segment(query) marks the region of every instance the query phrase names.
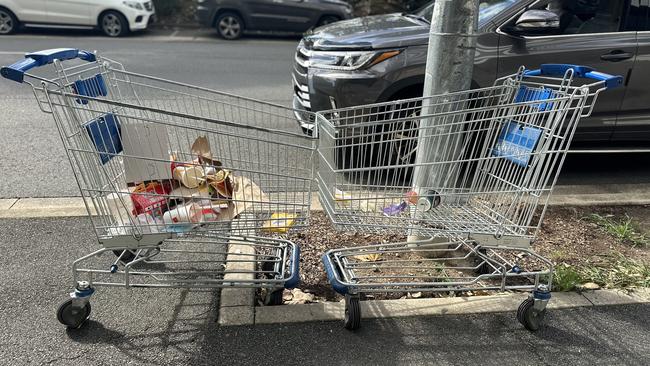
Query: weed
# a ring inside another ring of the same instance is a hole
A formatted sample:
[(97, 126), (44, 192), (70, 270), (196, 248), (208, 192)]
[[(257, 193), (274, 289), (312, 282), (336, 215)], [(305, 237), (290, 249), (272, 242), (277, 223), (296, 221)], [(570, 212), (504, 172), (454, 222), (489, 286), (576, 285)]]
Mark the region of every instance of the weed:
[(553, 288), (558, 291), (570, 291), (582, 284), (588, 282), (593, 282), (604, 288), (615, 288), (624, 289), (644, 287), (650, 287), (650, 264), (643, 263), (626, 257), (618, 252), (605, 257), (605, 260), (597, 264), (572, 266), (565, 264), (560, 264), (555, 268)]
[(554, 250), (554, 251), (550, 253), (550, 258), (555, 261), (560, 262), (571, 259), (571, 255), (567, 252), (563, 250)]
[(574, 290), (578, 286), (583, 283), (580, 275), (574, 267), (567, 264), (562, 263), (555, 267), (553, 281), (553, 289), (557, 291), (569, 291)]
[(641, 233), (639, 231), (637, 227), (629, 216), (625, 215), (624, 219), (617, 220), (612, 215), (604, 216), (595, 213), (588, 216), (587, 219), (593, 222), (605, 231), (619, 240), (624, 243), (628, 243), (635, 247), (639, 247), (641, 246), (646, 247), (650, 246), (650, 239)]

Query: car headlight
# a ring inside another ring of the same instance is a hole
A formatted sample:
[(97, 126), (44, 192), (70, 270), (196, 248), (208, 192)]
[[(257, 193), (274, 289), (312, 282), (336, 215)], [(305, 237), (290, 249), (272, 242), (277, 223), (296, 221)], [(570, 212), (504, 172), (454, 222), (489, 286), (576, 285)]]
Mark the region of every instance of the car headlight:
[(316, 68), (349, 71), (370, 67), (400, 54), (401, 50), (393, 50), (389, 51), (348, 51), (312, 51), (310, 57), (309, 66)]
[(140, 2), (134, 1), (123, 1), (123, 3), (124, 5), (132, 8), (138, 10), (144, 10), (143, 6)]

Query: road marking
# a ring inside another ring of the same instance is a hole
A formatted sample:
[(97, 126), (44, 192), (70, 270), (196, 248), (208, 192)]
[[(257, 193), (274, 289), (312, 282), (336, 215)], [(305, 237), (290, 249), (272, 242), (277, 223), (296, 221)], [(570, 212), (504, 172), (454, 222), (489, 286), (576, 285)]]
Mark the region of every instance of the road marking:
[(176, 37), (176, 35), (180, 32), (179, 30), (175, 30), (169, 37)]

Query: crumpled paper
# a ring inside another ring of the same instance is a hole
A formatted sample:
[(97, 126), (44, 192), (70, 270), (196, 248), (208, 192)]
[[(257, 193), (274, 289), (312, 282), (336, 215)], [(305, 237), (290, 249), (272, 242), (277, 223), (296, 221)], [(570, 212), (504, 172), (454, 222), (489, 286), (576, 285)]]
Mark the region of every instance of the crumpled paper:
[(283, 299), (284, 303), (292, 305), (302, 304), (306, 304), (315, 302), (315, 295), (308, 293), (306, 293), (299, 289), (293, 289), (291, 290), (285, 289), (283, 293)]

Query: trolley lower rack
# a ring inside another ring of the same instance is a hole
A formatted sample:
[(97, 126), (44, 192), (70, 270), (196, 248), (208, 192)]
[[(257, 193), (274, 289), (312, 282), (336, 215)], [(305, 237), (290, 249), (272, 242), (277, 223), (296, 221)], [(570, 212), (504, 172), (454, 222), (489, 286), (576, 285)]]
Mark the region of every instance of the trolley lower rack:
[[(282, 293), (285, 288), (292, 289), (299, 283), (299, 261), (300, 251), (298, 245), (286, 240), (248, 236), (228, 235), (204, 232), (198, 235), (186, 236), (166, 240), (156, 245), (134, 249), (120, 247), (102, 248), (73, 262), (73, 275), (75, 290), (70, 294), (70, 298), (60, 305), (57, 312), (57, 318), (63, 324), (72, 328), (80, 327), (90, 316), (90, 299), (95, 291), (95, 287), (106, 286), (138, 287), (145, 288), (219, 288), (232, 287), (266, 289), (267, 295), (265, 301), (267, 305), (279, 305), (282, 301)], [(109, 255), (108, 261), (105, 254)]]
[(545, 308), (551, 296), (550, 291), (552, 282), (553, 266), (551, 262), (529, 249), (485, 246), (466, 239), (432, 238), (424, 241), (395, 243), (330, 250), (322, 258), (330, 282), (336, 291), (345, 296), (345, 328), (353, 330), (360, 326), (361, 314), (360, 299), (366, 293), (420, 292), (512, 291), (531, 291), (531, 295), (520, 306), (517, 313), (518, 320), (529, 330), (538, 330), (545, 315)]

